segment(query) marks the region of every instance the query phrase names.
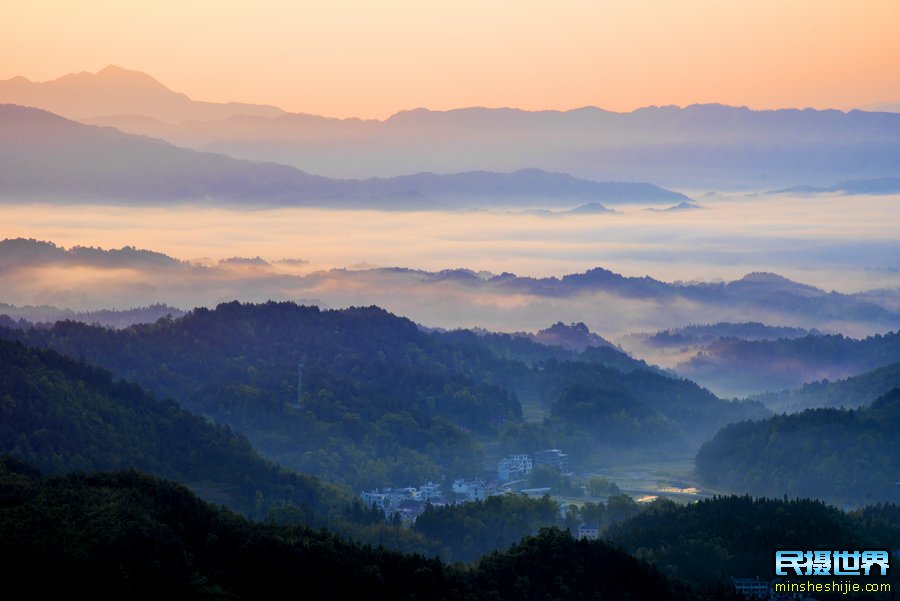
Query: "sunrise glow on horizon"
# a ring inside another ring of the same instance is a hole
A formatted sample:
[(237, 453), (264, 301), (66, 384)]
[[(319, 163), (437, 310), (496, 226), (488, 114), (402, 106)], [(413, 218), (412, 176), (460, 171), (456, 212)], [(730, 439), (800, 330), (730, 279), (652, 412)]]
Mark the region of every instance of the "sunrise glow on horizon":
[(165, 0), (153, 3), (94, 1), (29, 2), (7, 1), (0, 29), (0, 79), (22, 76), (39, 82), (82, 71), (96, 72), (109, 64), (142, 71), (196, 100), (266, 103), (291, 111), (342, 117), (384, 118), (400, 110), (423, 107), (439, 110), (471, 106), (508, 106), (526, 109), (569, 109), (590, 105), (623, 112), (644, 106), (716, 102), (760, 109), (790, 107), (849, 109), (900, 101), (900, 38), (895, 31), (900, 19), (900, 3), (893, 1), (718, 2), (713, 0), (620, 2), (513, 3), (493, 2), (420, 3), (397, 0), (382, 2), (287, 2), (275, 0), (253, 3)]

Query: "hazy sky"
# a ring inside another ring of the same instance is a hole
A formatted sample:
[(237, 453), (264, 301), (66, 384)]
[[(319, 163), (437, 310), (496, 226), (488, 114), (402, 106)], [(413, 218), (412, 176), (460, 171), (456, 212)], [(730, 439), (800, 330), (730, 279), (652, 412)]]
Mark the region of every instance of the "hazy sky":
[(156, 0), (150, 3), (125, 0), (4, 0), (0, 28), (0, 79), (23, 75), (37, 82), (84, 70), (95, 72), (110, 63), (147, 72), (173, 89), (200, 100), (274, 103), (288, 110), (338, 116), (384, 117), (399, 110), (422, 106), (439, 109), (478, 105), (566, 109), (589, 104), (622, 111), (648, 105), (717, 102), (761, 108), (793, 106), (844, 109), (900, 99), (900, 0), (673, 0), (552, 2), (471, 0), (432, 2), (396, 0), (362, 1), (258, 0), (250, 3), (221, 0)]

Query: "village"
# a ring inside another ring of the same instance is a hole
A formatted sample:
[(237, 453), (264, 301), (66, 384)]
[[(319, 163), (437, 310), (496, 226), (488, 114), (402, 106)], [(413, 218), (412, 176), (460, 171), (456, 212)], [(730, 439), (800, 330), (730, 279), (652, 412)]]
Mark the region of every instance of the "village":
[[(548, 449), (532, 454), (518, 454), (506, 456), (498, 462), (496, 480), (486, 480), (481, 478), (455, 479), (447, 490), (442, 483), (428, 482), (418, 486), (378, 489), (360, 492), (360, 497), (366, 507), (375, 507), (384, 511), (387, 520), (397, 515), (404, 524), (412, 524), (428, 505), (439, 506), (478, 501), (494, 496), (517, 493), (538, 496), (549, 494), (550, 487), (529, 488), (527, 477), (536, 466), (545, 466), (565, 475), (569, 474), (569, 455), (559, 449)], [(599, 526), (594, 524), (581, 524), (578, 533), (581, 538), (599, 538)], [(565, 517), (566, 505), (560, 501), (560, 516)]]

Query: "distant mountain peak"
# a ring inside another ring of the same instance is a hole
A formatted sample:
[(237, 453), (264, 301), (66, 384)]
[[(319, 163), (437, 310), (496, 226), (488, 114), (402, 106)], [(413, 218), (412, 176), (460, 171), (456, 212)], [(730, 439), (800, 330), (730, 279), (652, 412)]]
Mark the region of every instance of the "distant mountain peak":
[(795, 283), (790, 280), (780, 275), (770, 272), (752, 272), (745, 275), (740, 281), (762, 283)]
[(282, 110), (274, 106), (234, 103), (219, 103), (196, 101), (181, 93), (175, 92), (156, 79), (144, 72), (110, 64), (95, 73), (85, 71), (67, 74), (53, 80), (33, 82), (21, 77), (0, 81), (0, 103), (13, 103), (47, 110), (65, 117), (77, 119), (107, 116), (136, 114), (170, 123), (181, 123), (186, 121), (223, 119), (239, 114), (273, 117), (283, 114)]
[(153, 77), (146, 73), (141, 71), (129, 69), (111, 64), (93, 74), (87, 74), (96, 79), (119, 81), (131, 83), (139, 83), (151, 84), (157, 87), (170, 91), (169, 88)]
[(97, 76), (104, 75), (113, 75), (138, 73), (144, 76), (149, 77), (149, 76), (142, 72), (134, 70), (130, 70), (120, 66), (112, 64), (110, 64), (105, 67), (96, 73)]

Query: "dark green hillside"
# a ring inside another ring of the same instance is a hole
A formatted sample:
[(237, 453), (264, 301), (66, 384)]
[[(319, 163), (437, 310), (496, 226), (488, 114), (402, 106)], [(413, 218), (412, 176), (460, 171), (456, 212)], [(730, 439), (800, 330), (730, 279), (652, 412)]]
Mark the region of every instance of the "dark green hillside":
[(413, 529), (427, 538), (440, 542), (442, 557), (458, 561), (473, 561), (491, 551), (504, 550), (527, 535), (536, 534), (541, 527), (560, 525), (559, 504), (548, 496), (541, 499), (533, 499), (520, 495), (493, 496), (481, 501), (441, 507), (427, 507), (425, 512), (416, 519)]
[(460, 574), (446, 570), (439, 561), (356, 545), (322, 530), (251, 522), (228, 511), (207, 505), (185, 488), (132, 471), (40, 478), (13, 462), (0, 460), (0, 562), (3, 566), (3, 590), (11, 597), (86, 599), (276, 599), (288, 593), (302, 599), (404, 598), (467, 599), (468, 587)]
[(725, 424), (750, 418), (757, 419), (771, 415), (760, 403), (753, 401), (724, 401), (689, 380), (673, 378), (654, 371), (638, 369), (624, 373), (606, 366), (574, 361), (558, 362), (551, 360), (540, 365), (529, 374), (531, 386), (549, 401), (549, 417), (541, 424), (509, 423), (502, 433), (504, 448), (511, 453), (519, 449), (532, 451), (550, 447), (565, 448), (578, 459), (597, 451), (606, 461), (618, 458), (642, 456), (647, 457), (669, 452), (690, 452)]
[[(114, 331), (74, 322), (60, 322), (50, 329), (13, 333), (29, 342), (94, 362), (163, 396), (175, 398), (186, 407), (246, 434), (258, 449), (293, 469), (364, 487), (414, 483), (439, 477), (478, 473), (482, 468), (480, 451), (466, 431), (490, 432), (503, 422), (520, 418), (519, 404), (504, 388), (474, 379), (470, 365), (491, 357), (486, 349), (478, 356), (456, 354), (412, 323), (374, 307), (322, 312), (318, 308), (271, 302), (261, 305), (223, 304), (215, 310), (196, 309), (183, 318)], [(303, 392), (298, 404), (298, 366), (303, 363)]]
[(204, 503), (185, 488), (132, 471), (41, 477), (28, 465), (0, 456), (0, 563), (3, 567), (3, 592), (11, 598), (122, 599), (276, 599), (286, 597), (315, 600), (374, 599), (484, 600), (621, 599), (649, 600), (698, 598), (649, 566), (604, 543), (574, 540), (568, 533), (550, 528), (520, 542), (508, 551), (493, 554), (471, 568), (444, 565), (441, 561), (350, 543), (323, 530), (254, 522)]
[(697, 475), (708, 485), (751, 494), (778, 496), (807, 496), (848, 503), (863, 504), (897, 499), (900, 475), (900, 390), (896, 388), (867, 407), (855, 410), (812, 409), (796, 414), (774, 416), (764, 421), (735, 423), (725, 427), (696, 454)]
[[(566, 531), (550, 528), (541, 531), (537, 536), (525, 538), (506, 552), (489, 555), (480, 561), (473, 576), (474, 587), (479, 591), (489, 591), (492, 599), (520, 599), (580, 601), (630, 599), (680, 600), (699, 597), (685, 587), (674, 584), (659, 572), (605, 542), (576, 539)], [(728, 598), (729, 592), (722, 590), (714, 598)]]
[[(581, 363), (568, 362), (547, 365), (542, 373), (558, 400), (553, 408), (554, 415), (567, 421), (589, 427), (596, 426), (602, 435), (607, 437), (634, 436), (642, 438), (664, 434), (690, 438), (700, 436), (724, 421), (733, 421), (745, 416), (764, 416), (768, 412), (758, 404), (750, 402), (724, 402), (707, 390), (688, 380), (672, 378), (652, 371), (638, 370), (623, 374), (604, 366), (587, 366)], [(615, 425), (618, 419), (656, 429), (642, 432), (627, 427), (620, 429)]]
[(106, 470), (132, 467), (190, 485), (207, 497), (243, 512), (263, 517), (273, 504), (291, 503), (312, 523), (324, 523), (327, 517), (352, 501), (346, 492), (311, 477), (297, 475), (260, 458), (243, 437), (186, 412), (171, 401), (157, 401), (137, 385), (114, 380), (108, 372), (65, 357), (51, 350), (26, 349), (19, 343), (0, 340), (0, 451), (25, 460), (50, 473), (78, 470)]
[[(645, 455), (667, 449), (692, 449), (727, 422), (766, 415), (760, 405), (725, 403), (694, 384), (640, 368), (642, 364), (613, 349), (588, 349), (561, 363), (543, 353), (571, 353), (533, 343), (467, 333), (428, 333), (412, 322), (374, 307), (329, 311), (287, 303), (269, 302), (261, 305), (226, 303), (213, 310), (198, 308), (181, 318), (116, 331), (69, 321), (48, 328), (24, 330), (0, 329), (0, 335), (88, 360), (146, 388), (246, 435), (259, 451), (296, 471), (315, 474), (359, 488), (398, 485), (481, 474), (485, 464), (477, 440), (493, 441), (501, 432), (513, 451), (531, 451), (534, 441), (569, 448), (577, 460), (598, 445), (606, 449), (618, 444)], [(592, 385), (590, 419), (552, 408), (572, 387), (586, 382)], [(559, 416), (550, 423), (523, 425), (519, 397), (524, 395)], [(298, 365), (302, 363), (303, 392), (298, 399)]]
[[(783, 500), (730, 496), (680, 506), (670, 501), (655, 501), (650, 509), (610, 528), (606, 533), (610, 540), (656, 566), (666, 575), (694, 583), (727, 582), (730, 577), (757, 577), (768, 579), (774, 577), (773, 556), (776, 549), (897, 549), (900, 545), (900, 508), (896, 505), (879, 505), (848, 513), (818, 501), (806, 500)], [(897, 570), (888, 573), (897, 584)]]
[(551, 360), (562, 361), (575, 361), (608, 366), (623, 372), (632, 371), (638, 369), (659, 370), (642, 360), (633, 358), (626, 353), (610, 346), (591, 346), (579, 351), (546, 342), (541, 342), (522, 334), (512, 334), (465, 330), (456, 330), (442, 333), (440, 337), (455, 345), (485, 348), (498, 358), (534, 365)]

